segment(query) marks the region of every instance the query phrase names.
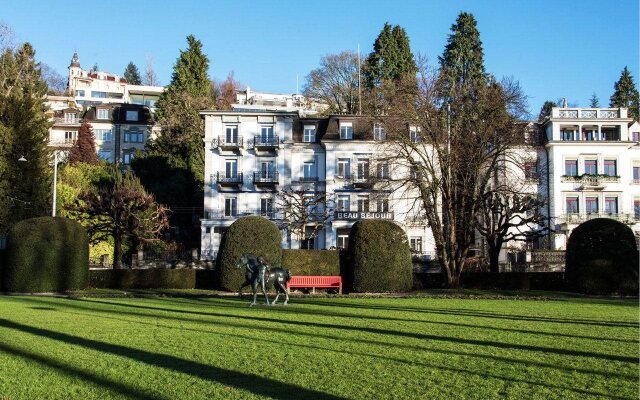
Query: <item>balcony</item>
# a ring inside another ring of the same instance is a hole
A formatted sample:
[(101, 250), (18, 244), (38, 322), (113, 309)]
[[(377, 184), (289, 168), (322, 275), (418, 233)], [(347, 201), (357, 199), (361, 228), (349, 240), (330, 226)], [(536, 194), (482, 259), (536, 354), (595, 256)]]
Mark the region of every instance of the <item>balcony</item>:
[(211, 176), (212, 180), (219, 184), (221, 186), (241, 186), (243, 182), (243, 173), (241, 172), (232, 174), (228, 174), (224, 172), (217, 172), (216, 174)]
[(271, 171), (267, 172), (253, 172), (253, 182), (255, 185), (274, 186), (279, 184), (279, 172), (275, 171)]
[(575, 189), (589, 189), (600, 190), (606, 187), (606, 183), (617, 183), (621, 180), (619, 176), (607, 175), (594, 175), (585, 174), (578, 176), (574, 176), (564, 175), (561, 177), (561, 181), (567, 183), (575, 183), (576, 185)]
[(205, 219), (214, 220), (234, 220), (241, 217), (248, 216), (261, 216), (271, 220), (282, 220), (282, 213), (273, 209), (264, 209), (266, 210), (258, 209), (250, 209), (241, 211), (235, 210), (235, 212), (229, 212), (224, 210), (208, 211), (205, 212)]
[(303, 176), (299, 178), (300, 183), (301, 182), (317, 182), (319, 181), (319, 177), (317, 176)]
[(355, 187), (363, 188), (367, 188), (373, 186), (373, 184), (372, 180), (370, 176), (362, 175), (353, 175), (351, 179), (352, 185)]
[(629, 214), (607, 213), (574, 214), (564, 214), (556, 218), (556, 223), (558, 226), (557, 230), (562, 231), (567, 231), (570, 225), (578, 225), (582, 223), (593, 219), (600, 218), (612, 219), (625, 224), (632, 225), (638, 222), (638, 219), (633, 214)]
[(243, 147), (243, 140), (242, 136), (238, 136), (234, 138), (228, 138), (225, 136), (220, 136), (212, 141), (212, 147), (222, 149), (231, 150), (235, 150), (239, 149)]
[(626, 116), (620, 116), (620, 110), (616, 108), (605, 109), (599, 108), (589, 108), (585, 109), (581, 108), (553, 108), (553, 117), (565, 119), (609, 119), (626, 118)]
[(256, 135), (254, 138), (253, 145), (254, 149), (259, 150), (276, 150), (279, 146), (279, 136), (269, 137), (264, 137), (260, 135)]

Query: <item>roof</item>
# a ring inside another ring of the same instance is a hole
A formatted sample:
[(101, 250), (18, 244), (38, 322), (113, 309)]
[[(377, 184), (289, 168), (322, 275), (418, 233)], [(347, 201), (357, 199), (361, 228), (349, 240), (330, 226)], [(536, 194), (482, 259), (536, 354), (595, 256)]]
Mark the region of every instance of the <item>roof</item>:
[[(143, 105), (123, 103), (106, 103), (99, 105), (93, 106), (88, 109), (83, 116), (83, 120), (89, 122), (103, 122), (108, 120), (97, 119), (97, 109), (108, 109), (112, 111), (109, 114), (109, 121), (116, 124), (128, 124), (133, 125), (137, 124), (142, 125), (151, 125), (154, 123), (153, 116), (149, 107)], [(131, 110), (139, 111), (138, 117), (138, 121), (126, 121), (126, 111), (133, 111)]]
[(353, 140), (373, 140), (374, 119), (370, 116), (356, 115), (330, 115), (328, 118), (326, 133), (324, 135), (323, 140), (340, 140), (340, 125), (343, 123), (352, 123), (353, 129)]

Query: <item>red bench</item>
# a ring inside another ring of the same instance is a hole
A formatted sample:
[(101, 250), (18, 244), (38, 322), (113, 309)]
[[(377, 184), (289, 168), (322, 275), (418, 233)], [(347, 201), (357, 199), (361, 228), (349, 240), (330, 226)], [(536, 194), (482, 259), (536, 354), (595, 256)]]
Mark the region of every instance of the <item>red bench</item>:
[(290, 281), (286, 285), (287, 289), (294, 288), (312, 288), (312, 293), (315, 293), (315, 288), (334, 288), (338, 289), (339, 294), (342, 294), (342, 280), (341, 276), (292, 276)]

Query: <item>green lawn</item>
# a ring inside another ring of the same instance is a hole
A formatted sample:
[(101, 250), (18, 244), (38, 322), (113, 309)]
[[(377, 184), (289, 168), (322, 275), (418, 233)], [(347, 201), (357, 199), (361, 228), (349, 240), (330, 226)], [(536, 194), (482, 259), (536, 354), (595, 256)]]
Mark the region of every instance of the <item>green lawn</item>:
[(289, 306), (247, 308), (247, 299), (203, 297), (117, 298), (0, 297), (0, 399), (88, 399), (124, 398), (147, 399), (242, 399), (246, 398), (307, 399), (488, 399), (497, 398), (530, 399), (638, 398), (639, 348), (638, 301), (567, 298), (553, 301), (422, 298), (319, 298), (293, 299)]

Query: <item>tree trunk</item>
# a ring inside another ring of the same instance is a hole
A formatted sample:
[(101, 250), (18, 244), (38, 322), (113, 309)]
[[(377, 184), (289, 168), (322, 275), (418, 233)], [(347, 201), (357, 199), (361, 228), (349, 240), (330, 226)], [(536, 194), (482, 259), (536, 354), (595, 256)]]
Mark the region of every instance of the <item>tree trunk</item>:
[(114, 254), (113, 267), (114, 269), (118, 269), (122, 268), (122, 240), (120, 235), (116, 234), (114, 236)]
[(499, 257), (501, 246), (498, 246), (491, 242), (488, 242), (488, 246), (489, 260), (490, 261), (489, 266), (489, 271), (493, 273), (499, 273)]

